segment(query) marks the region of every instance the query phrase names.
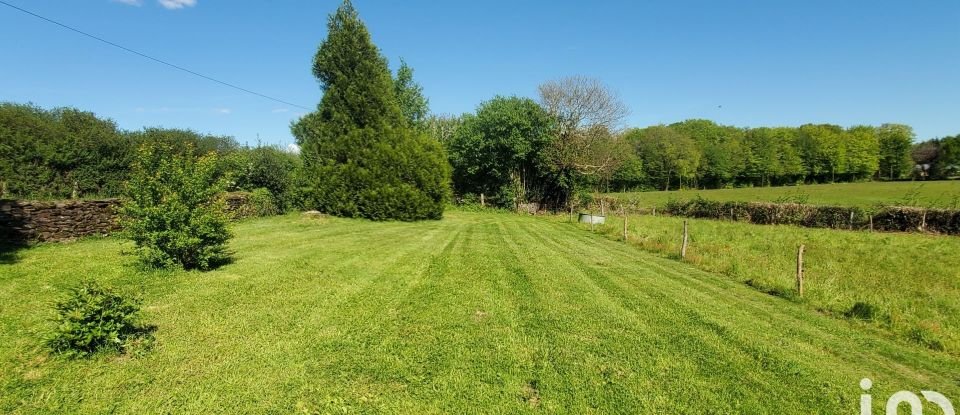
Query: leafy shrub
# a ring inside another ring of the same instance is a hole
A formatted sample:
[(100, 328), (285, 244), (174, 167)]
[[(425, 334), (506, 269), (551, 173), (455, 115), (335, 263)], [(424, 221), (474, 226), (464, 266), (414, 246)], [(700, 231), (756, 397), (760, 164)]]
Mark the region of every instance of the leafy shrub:
[(193, 156), (173, 152), (169, 146), (161, 143), (151, 143), (143, 146), (139, 149), (132, 176), (127, 188), (127, 197), (121, 210), (124, 235), (135, 243), (137, 254), (145, 265), (161, 268), (177, 266), (207, 270), (227, 260), (225, 245), (231, 236), (227, 228), (228, 221), (223, 200), (220, 196), (224, 187), (224, 179), (217, 174), (217, 158), (213, 153), (197, 158)]
[(276, 147), (264, 146), (238, 152), (231, 156), (234, 160), (234, 182), (231, 189), (252, 192), (258, 189), (266, 189), (272, 197), (273, 204), (283, 212), (293, 206), (292, 194), (294, 183), (294, 175), (300, 164), (299, 156)]
[(151, 344), (152, 338), (148, 329), (140, 324), (140, 300), (125, 297), (110, 288), (104, 287), (92, 281), (86, 281), (70, 289), (69, 295), (56, 303), (57, 316), (55, 328), (46, 344), (53, 352), (71, 357), (82, 357), (102, 351), (109, 351), (122, 353), (144, 350)]

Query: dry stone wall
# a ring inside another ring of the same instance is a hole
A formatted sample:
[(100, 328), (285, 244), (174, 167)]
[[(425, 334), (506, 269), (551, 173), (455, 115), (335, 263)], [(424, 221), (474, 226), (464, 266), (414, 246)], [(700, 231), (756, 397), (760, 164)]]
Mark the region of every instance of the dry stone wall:
[(31, 242), (36, 241), (45, 242), (70, 240), (88, 236), (109, 234), (119, 229), (116, 211), (120, 204), (118, 199), (106, 199), (104, 200), (89, 200), (46, 202), (13, 200), (0, 200), (0, 241), (13, 242)]

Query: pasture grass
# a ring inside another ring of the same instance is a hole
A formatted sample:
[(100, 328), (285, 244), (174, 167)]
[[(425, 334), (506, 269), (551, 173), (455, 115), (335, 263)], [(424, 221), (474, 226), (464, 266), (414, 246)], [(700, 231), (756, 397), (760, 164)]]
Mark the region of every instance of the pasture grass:
[(853, 206), (868, 208), (880, 206), (907, 206), (960, 209), (960, 181), (923, 181), (921, 182), (874, 182), (823, 184), (791, 186), (720, 189), (705, 190), (691, 189), (676, 191), (664, 191), (612, 193), (606, 195), (622, 200), (633, 202), (639, 207), (663, 206), (670, 200), (684, 201), (700, 197), (710, 200), (722, 201), (761, 202), (787, 202), (820, 205)]
[[(860, 378), (872, 378), (876, 414), (887, 397), (897, 390), (934, 390), (960, 400), (960, 362), (955, 356), (894, 339), (874, 326), (833, 318), (782, 298), (763, 294), (724, 275), (710, 273), (556, 221), (505, 214), (450, 212), (442, 222), (382, 223), (331, 218), (310, 219), (295, 215), (246, 221), (235, 226), (234, 262), (211, 272), (140, 272), (120, 249), (130, 247), (111, 237), (58, 245), (46, 244), (18, 251), (14, 260), (0, 264), (0, 413), (231, 413), (697, 413), (859, 413)], [(42, 347), (42, 335), (49, 330), (55, 299), (85, 277), (143, 295), (146, 321), (157, 326), (155, 348), (141, 357), (109, 356), (72, 360), (49, 355)], [(811, 266), (818, 263), (821, 247), (811, 242)], [(811, 268), (811, 289), (815, 290), (822, 278)], [(702, 250), (704, 240), (695, 235), (694, 251)]]
[[(805, 304), (831, 315), (881, 327), (895, 333), (898, 337), (934, 349), (960, 354), (960, 249), (960, 238), (949, 236), (817, 229), (780, 225), (760, 225), (738, 222), (643, 215), (632, 215), (628, 217), (629, 244), (674, 260), (679, 259), (684, 219), (689, 223), (690, 243), (685, 261), (705, 271), (722, 274), (767, 293)], [(597, 232), (622, 241), (623, 217), (608, 217), (609, 222), (596, 228)], [(805, 244), (804, 265), (805, 295), (799, 299), (796, 288), (797, 251), (800, 244)]]

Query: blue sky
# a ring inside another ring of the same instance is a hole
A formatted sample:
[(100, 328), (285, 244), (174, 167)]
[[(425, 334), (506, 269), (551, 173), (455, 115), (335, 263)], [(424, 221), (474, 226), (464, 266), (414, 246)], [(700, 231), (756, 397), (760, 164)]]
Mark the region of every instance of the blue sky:
[[(960, 134), (960, 1), (662, 1), (390, 1), (354, 0), (378, 45), (394, 67), (402, 56), (413, 66), (435, 113), (472, 112), (479, 103), (498, 94), (535, 97), (538, 83), (570, 74), (597, 77), (619, 92), (632, 111), (627, 124), (635, 127), (702, 117), (737, 126), (787, 125), (820, 122), (848, 125), (896, 122), (912, 125), (920, 139)], [(231, 135), (243, 143), (288, 144), (292, 142), (288, 126), (303, 110), (265, 100), (166, 67), (0, 6), (0, 101), (33, 102), (43, 107), (76, 106), (113, 119), (126, 130), (152, 126), (190, 128), (203, 132)], [(326, 18), (339, 1), (151, 0), (4, 0), (19, 6), (145, 53), (237, 85), (311, 108), (320, 100), (320, 91), (310, 72), (311, 59), (326, 30)]]

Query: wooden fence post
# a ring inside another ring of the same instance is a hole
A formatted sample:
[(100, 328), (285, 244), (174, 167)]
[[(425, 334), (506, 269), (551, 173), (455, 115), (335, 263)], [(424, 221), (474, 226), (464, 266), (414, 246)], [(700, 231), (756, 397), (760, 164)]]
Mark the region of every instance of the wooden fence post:
[(872, 214), (870, 216), (869, 228), (872, 233), (874, 230), (874, 218)]
[(569, 222), (572, 223), (573, 223), (574, 220), (573, 215), (573, 206), (571, 203), (569, 206)]
[(480, 201), (481, 207), (485, 207), (485, 197), (483, 193), (481, 193), (480, 196)]
[(926, 223), (927, 211), (925, 208), (923, 211), (922, 217), (922, 221), (920, 227), (920, 232), (924, 232), (926, 229)]
[(594, 230), (594, 216), (593, 211), (591, 208), (590, 215), (590, 227), (592, 233)]
[(628, 242), (628, 218), (626, 212), (624, 212), (623, 236), (624, 242)]
[(605, 208), (604, 201), (601, 197), (600, 202), (600, 212), (601, 216), (605, 216)]
[(684, 220), (683, 225), (683, 236), (681, 250), (680, 255), (681, 259), (685, 259), (686, 254), (688, 245), (688, 225), (687, 220)]
[(803, 256), (805, 248), (805, 245), (801, 244), (799, 247), (797, 257), (797, 264), (796, 283), (798, 295), (803, 298), (804, 293)]
[(854, 213), (852, 210), (850, 213), (850, 217), (849, 226), (850, 230), (853, 230), (854, 226)]
[(656, 213), (657, 207), (655, 206), (653, 206), (652, 211), (652, 216), (657, 216)]

